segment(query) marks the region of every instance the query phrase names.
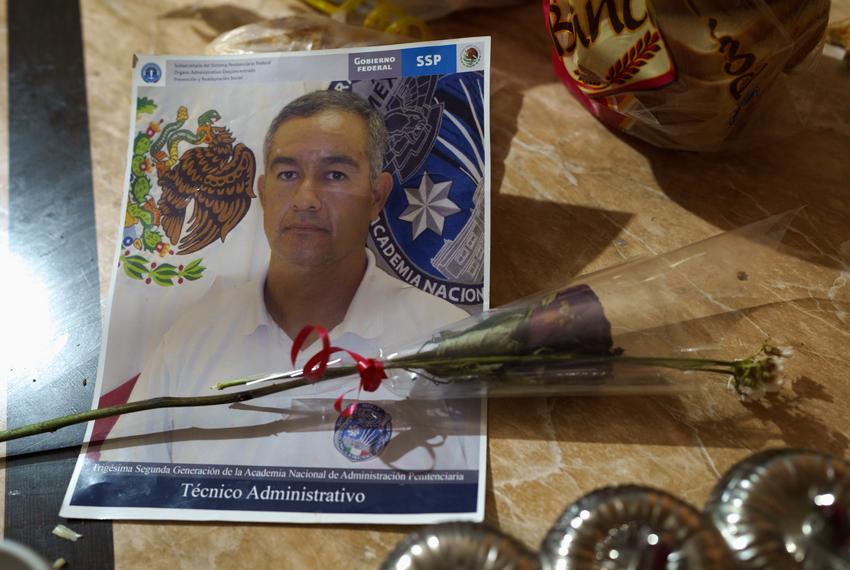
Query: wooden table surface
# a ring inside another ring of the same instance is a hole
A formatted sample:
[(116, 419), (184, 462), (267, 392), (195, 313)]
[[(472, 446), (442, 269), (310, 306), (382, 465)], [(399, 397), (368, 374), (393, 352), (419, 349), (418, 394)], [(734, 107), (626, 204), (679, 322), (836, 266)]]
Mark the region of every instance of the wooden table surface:
[[(700, 507), (723, 471), (760, 448), (784, 446), (811, 448), (846, 458), (850, 455), (850, 286), (850, 67), (831, 51), (814, 70), (816, 101), (808, 110), (807, 127), (794, 138), (735, 153), (701, 154), (662, 150), (609, 131), (579, 105), (556, 78), (550, 60), (550, 45), (539, 2), (508, 8), (464, 12), (432, 23), (436, 37), (493, 36), (491, 117), (493, 217), (492, 236), (492, 304), (497, 305), (622, 261), (666, 251), (804, 205), (789, 231), (788, 242), (796, 251), (783, 259), (780, 277), (758, 284), (759, 305), (717, 332), (717, 345), (731, 353), (769, 337), (796, 348), (782, 395), (764, 403), (743, 405), (722, 384), (695, 395), (672, 397), (560, 398), (496, 401), (490, 403), (486, 520), (534, 548), (567, 504), (601, 486), (633, 482), (663, 488)], [(200, 53), (216, 35), (234, 27), (280, 14), (296, 1), (244, 0), (238, 3), (104, 0), (73, 2), (40, 1), (0, 3), (0, 82), (0, 228), (2, 337), (11, 366), (1, 359), (9, 426), (43, 414), (90, 406), (100, 339), (100, 313), (105, 303), (120, 215), (131, 88), (129, 68), (133, 53)], [(75, 544), (50, 536), (76, 451), (20, 454), (38, 448), (17, 445), (0, 474), (4, 481), (5, 536), (29, 543), (51, 560), (63, 555), (75, 568), (209, 568), (254, 567), (316, 568), (342, 565), (374, 569), (410, 527), (171, 523), (69, 522), (87, 536)], [(47, 330), (13, 319), (44, 290)], [(832, 20), (850, 17), (850, 0), (833, 1)], [(70, 431), (63, 441), (71, 443), (83, 433)]]

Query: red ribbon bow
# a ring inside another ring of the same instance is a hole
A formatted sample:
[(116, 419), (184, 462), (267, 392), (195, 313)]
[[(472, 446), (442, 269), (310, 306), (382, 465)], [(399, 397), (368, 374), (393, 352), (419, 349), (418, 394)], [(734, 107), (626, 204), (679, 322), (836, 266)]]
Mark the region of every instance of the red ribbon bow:
[[(345, 352), (355, 361), (360, 377), (360, 383), (358, 389), (358, 400), (359, 398), (359, 390), (373, 392), (377, 390), (383, 379), (387, 378), (382, 361), (371, 358), (366, 358), (352, 351), (331, 345), (327, 330), (321, 326), (307, 325), (299, 332), (294, 341), (291, 350), (291, 360), (294, 367), (297, 356), (309, 335), (314, 332), (318, 334), (322, 342), (322, 349), (311, 357), (303, 368), (304, 376), (312, 380), (317, 380), (322, 377), (327, 367), (331, 355), (337, 352)], [(351, 404), (343, 409), (342, 405), (345, 395), (354, 390), (353, 388), (337, 396), (334, 406), (336, 411), (346, 418), (351, 416), (357, 408), (357, 402)]]

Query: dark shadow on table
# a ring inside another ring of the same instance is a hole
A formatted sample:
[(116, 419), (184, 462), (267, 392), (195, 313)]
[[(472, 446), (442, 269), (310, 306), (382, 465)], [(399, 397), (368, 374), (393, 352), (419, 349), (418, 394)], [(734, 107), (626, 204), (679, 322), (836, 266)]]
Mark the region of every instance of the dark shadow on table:
[(503, 74), (494, 69), (491, 73), (490, 116), (490, 158), (491, 196), (494, 201), (499, 200), (502, 182), (505, 174), (505, 162), (518, 129), (518, 116), (522, 106), (523, 95), (514, 83), (505, 79)]
[(494, 202), (498, 202), (501, 186), (505, 171), (505, 160), (518, 129), (518, 118), (523, 102), (525, 91), (541, 84), (557, 82), (550, 59), (551, 44), (540, 3), (530, 1), (520, 5), (490, 9), (484, 8), (464, 10), (428, 23), (436, 38), (452, 38), (476, 36), (492, 36), (490, 108), (491, 154), (491, 189)]
[[(710, 420), (694, 420), (690, 418), (690, 408), (703, 402), (703, 398), (696, 399), (683, 396), (605, 397), (553, 398), (553, 421), (559, 441), (644, 446), (698, 447), (740, 449), (758, 449), (782, 440), (787, 447), (812, 448), (841, 457), (847, 453), (849, 441), (847, 436), (805, 409), (806, 404), (814, 399), (805, 390), (810, 378), (802, 376), (792, 381), (792, 387), (780, 395), (767, 397), (763, 402), (748, 404), (738, 402), (733, 394), (728, 394), (729, 402), (723, 403), (720, 416)], [(499, 400), (491, 405), (495, 417), (490, 416), (493, 424), (510, 414), (534, 416), (541, 400)], [(514, 424), (503, 430), (493, 427), (490, 436), (492, 440), (511, 439), (543, 440), (540, 434), (516, 434)], [(754, 417), (762, 425), (753, 425)]]
[[(492, 464), (488, 460), (486, 472), (485, 495), (485, 523), (489, 524), (496, 528), (500, 528), (500, 517), (495, 494), (495, 488), (492, 470)], [(489, 458), (489, 449), (488, 456)]]
[(773, 140), (761, 146), (745, 150), (701, 153), (661, 149), (629, 136), (618, 136), (646, 157), (661, 190), (672, 200), (693, 214), (724, 230), (730, 230), (775, 214), (805, 206), (793, 223), (785, 243), (798, 250), (795, 255), (813, 263), (828, 267), (847, 268), (850, 262), (850, 155), (850, 73), (847, 64), (824, 55), (813, 72), (814, 80), (811, 86), (807, 86), (809, 102), (804, 116), (805, 128), (792, 136)]
[(608, 248), (631, 218), (633, 214), (549, 202), (513, 195), (494, 196), (492, 211), (491, 268), (491, 302), (494, 307), (537, 292), (565, 285)]

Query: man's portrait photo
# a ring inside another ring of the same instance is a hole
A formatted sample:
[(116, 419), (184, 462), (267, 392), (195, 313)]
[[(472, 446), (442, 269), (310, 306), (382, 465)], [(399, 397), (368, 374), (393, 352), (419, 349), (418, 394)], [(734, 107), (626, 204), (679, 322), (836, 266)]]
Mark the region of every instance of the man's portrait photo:
[[(252, 282), (218, 279), (204, 296), (184, 309), (147, 360), (131, 391), (130, 401), (165, 396), (206, 396), (214, 383), (234, 378), (280, 372), (292, 368), (289, 358), (293, 340), (306, 324), (323, 326), (336, 344), (369, 356), (404, 345), (438, 328), (467, 317), (467, 312), (446, 300), (421, 290), (378, 268), (374, 253), (366, 247), (369, 226), (382, 210), (393, 187), (393, 176), (383, 168), (388, 136), (382, 115), (360, 96), (351, 92), (324, 90), (305, 94), (285, 105), (271, 121), (263, 138), (261, 171), (256, 180), (256, 194), (262, 213), (262, 230), (269, 249), (266, 265)], [(102, 459), (214, 464), (259, 462), (274, 449), (269, 443), (284, 439), (261, 437), (287, 430), (287, 418), (308, 414), (313, 407), (282, 393), (257, 402), (255, 407), (167, 409), (120, 418), (109, 433), (109, 441), (99, 450)], [(324, 405), (356, 380), (309, 389), (308, 397), (324, 398)], [(142, 446), (123, 446), (122, 437), (161, 433), (162, 443)], [(310, 446), (299, 451), (302, 458), (316, 452), (324, 464), (332, 458), (342, 465), (350, 462), (331, 448), (327, 458)], [(315, 345), (302, 351), (299, 366), (317, 349)], [(239, 454), (221, 443), (239, 441)], [(287, 449), (299, 450), (299, 443), (290, 440)], [(309, 429), (309, 414), (301, 422)], [(274, 410), (274, 402), (284, 403)]]
[[(107, 309), (96, 396), (99, 408), (158, 398), (190, 398), (225, 394), (213, 387), (228, 380), (283, 374), (303, 367), (324, 345), (314, 328), (292, 361), (293, 344), (307, 325), (325, 329), (332, 345), (366, 358), (380, 358), (402, 349), (417, 349), (436, 332), (486, 308), (489, 197), (487, 83), (483, 69), (465, 69), (432, 75), (367, 77), (336, 81), (305, 64), (322, 54), (280, 55), (257, 59), (257, 74), (245, 80), (188, 80), (207, 60), (167, 65), (167, 85), (136, 81), (119, 244)], [(115, 518), (324, 522), (354, 522), (364, 513), (387, 521), (429, 521), (433, 512), (480, 518), (483, 508), (483, 467), (486, 451), (486, 402), (476, 399), (411, 398), (409, 380), (391, 374), (373, 391), (361, 391), (358, 376), (307, 383), (294, 389), (223, 405), (166, 407), (97, 420), (91, 426), (62, 511), (68, 515)], [(354, 362), (347, 352), (334, 354), (330, 366)], [(356, 404), (351, 414), (339, 414), (339, 400)], [(456, 48), (442, 44), (434, 48), (449, 58)], [(346, 64), (347, 53), (332, 56)]]

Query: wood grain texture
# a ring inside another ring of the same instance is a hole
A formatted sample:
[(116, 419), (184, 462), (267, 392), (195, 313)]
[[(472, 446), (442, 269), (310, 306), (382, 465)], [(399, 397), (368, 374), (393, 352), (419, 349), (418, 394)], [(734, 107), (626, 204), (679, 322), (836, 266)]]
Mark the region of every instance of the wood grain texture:
[[(491, 121), (493, 195), (492, 292), (494, 305), (564, 282), (571, 277), (645, 255), (667, 251), (788, 209), (807, 206), (793, 223), (788, 242), (798, 250), (784, 259), (780, 273), (760, 285), (762, 305), (731, 320), (720, 319), (705, 326), (716, 334), (718, 352), (732, 354), (769, 336), (796, 348), (784, 394), (767, 404), (741, 405), (721, 386), (692, 396), (495, 401), (489, 406), (490, 438), (486, 520), (535, 548), (567, 503), (604, 484), (635, 483), (665, 488), (700, 507), (721, 473), (753, 451), (776, 446), (808, 447), (847, 458), (850, 453), (850, 387), (847, 383), (850, 307), (850, 199), (850, 69), (839, 60), (825, 57), (813, 73), (817, 104), (808, 111), (807, 128), (791, 140), (736, 154), (696, 154), (661, 150), (617, 134), (600, 124), (570, 96), (551, 69), (548, 38), (538, 1), (512, 8), (463, 12), (432, 24), (437, 37), (488, 35), (493, 37)], [(133, 52), (198, 54), (217, 33), (258, 19), (275, 17), (298, 3), (246, 0), (238, 5), (201, 1), (177, 5), (165, 0), (143, 2), (83, 0), (82, 10), (101, 292), (105, 299), (119, 225), (131, 97), (129, 68)], [(311, 568), (342, 564), (373, 569), (408, 529), (404, 527), (134, 523), (114, 523), (115, 560), (118, 568), (278, 567)], [(833, 1), (833, 19), (850, 18), (850, 0)], [(765, 260), (754, 259), (742, 271), (758, 272)]]

